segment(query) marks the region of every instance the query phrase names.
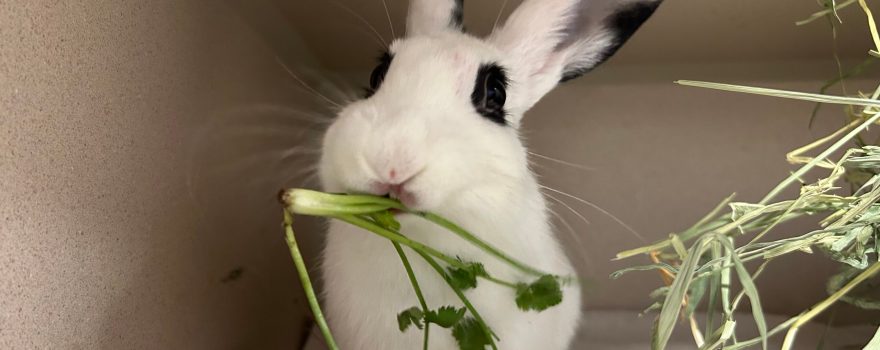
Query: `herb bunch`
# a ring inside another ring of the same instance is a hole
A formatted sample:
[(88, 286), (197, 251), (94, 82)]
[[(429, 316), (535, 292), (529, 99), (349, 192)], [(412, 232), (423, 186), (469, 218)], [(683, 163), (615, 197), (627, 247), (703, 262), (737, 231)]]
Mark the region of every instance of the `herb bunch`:
[[(282, 191), (281, 200), (284, 205), (284, 226), (286, 239), (312, 312), (328, 346), (332, 349), (338, 349), (314, 292), (292, 229), (293, 214), (327, 217), (349, 223), (388, 240), (394, 247), (403, 265), (416, 296), (418, 305), (402, 310), (396, 310), (398, 326), (402, 333), (414, 327), (423, 331), (423, 349), (428, 349), (431, 325), (450, 330), (461, 350), (493, 348), (497, 349), (496, 342), (500, 340), (463, 292), (477, 287), (479, 278), (510, 288), (516, 293), (513, 302), (523, 311), (542, 311), (562, 302), (562, 284), (573, 283), (573, 277), (554, 275), (532, 267), (508, 255), (447, 219), (432, 213), (411, 211), (394, 199), (365, 195), (330, 194), (306, 189), (291, 189)], [(457, 257), (452, 257), (429, 246), (411, 239), (401, 232), (401, 226), (390, 210), (412, 214), (443, 227), (493, 257), (526, 275), (534, 277), (533, 281), (508, 281), (492, 276), (480, 262), (463, 260)], [(409, 248), (433, 268), (460, 300), (463, 307), (448, 305), (430, 310), (403, 246)]]

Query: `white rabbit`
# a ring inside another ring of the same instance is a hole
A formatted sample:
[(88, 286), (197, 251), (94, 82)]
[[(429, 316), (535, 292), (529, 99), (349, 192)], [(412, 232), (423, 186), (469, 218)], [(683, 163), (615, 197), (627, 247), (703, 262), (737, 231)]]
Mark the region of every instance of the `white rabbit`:
[[(500, 27), (484, 40), (461, 32), (462, 0), (411, 0), (405, 38), (396, 40), (373, 73), (368, 97), (345, 106), (324, 136), (319, 171), (324, 190), (332, 192), (369, 193), (399, 198), (409, 208), (439, 213), (514, 257), (542, 270), (560, 275), (576, 275), (549, 223), (546, 204), (527, 162), (527, 152), (517, 132), (523, 114), (558, 83), (585, 73), (612, 55), (655, 10), (660, 0), (525, 0)], [(343, 222), (331, 221), (322, 263), (326, 314), (337, 341), (342, 349), (421, 349), (422, 332), (413, 328), (403, 333), (398, 329), (396, 314), (419, 304), (395, 249), (388, 241)], [(498, 349), (567, 349), (575, 333), (582, 310), (578, 283), (566, 284), (562, 303), (541, 312), (518, 310), (514, 290), (482, 279), (476, 288), (465, 293), (498, 337)], [(535, 276), (522, 274), (445, 230), (412, 215), (398, 215), (404, 235), (467, 261), (482, 262), (488, 272), (504, 280), (530, 282)], [(446, 305), (462, 306), (460, 301), (439, 275), (413, 251), (405, 248), (430, 309)], [(449, 329), (431, 327), (430, 349), (458, 349)]]

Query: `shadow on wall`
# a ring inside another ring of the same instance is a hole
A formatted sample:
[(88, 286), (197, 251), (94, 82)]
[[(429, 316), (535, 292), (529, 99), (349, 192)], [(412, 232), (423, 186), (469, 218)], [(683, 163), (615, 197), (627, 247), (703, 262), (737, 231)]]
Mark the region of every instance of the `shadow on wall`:
[[(301, 341), (308, 314), (280, 226), (281, 212), (275, 196), (281, 187), (301, 184), (314, 155), (299, 145), (314, 144), (318, 126), (311, 122), (317, 116), (295, 112), (319, 107), (277, 61), (276, 43), (258, 36), (235, 11), (207, 0), (85, 2), (64, 6), (39, 0), (0, 6), (0, 156), (0, 310), (0, 349), (287, 348)], [(314, 261), (320, 239), (318, 222), (303, 222), (300, 228), (307, 260)], [(280, 61), (301, 62), (283, 54)]]
[[(147, 114), (144, 118), (181, 119), (189, 120), (171, 141), (179, 147), (166, 154), (170, 163), (159, 175), (163, 187), (147, 190), (157, 203), (153, 213), (147, 215), (147, 227), (134, 228), (128, 234), (147, 235), (130, 265), (124, 267), (127, 279), (112, 304), (103, 325), (102, 348), (286, 348), (304, 341), (305, 323), (309, 314), (280, 227), (281, 210), (276, 197), (281, 188), (295, 186), (317, 186), (314, 170), (322, 129), (329, 118), (323, 101), (304, 89), (286, 70), (292, 69), (305, 79), (306, 67), (286, 67), (279, 62), (304, 62), (282, 43), (280, 34), (289, 33), (263, 16), (264, 23), (255, 22), (254, 13), (265, 15), (266, 3), (227, 1), (228, 9), (196, 8), (200, 35), (192, 39), (197, 48), (184, 47), (198, 72), (177, 104), (181, 109), (165, 115)], [(319, 221), (300, 218), (297, 225), (307, 261), (316, 262), (323, 230)], [(275, 36), (262, 35), (268, 27)]]

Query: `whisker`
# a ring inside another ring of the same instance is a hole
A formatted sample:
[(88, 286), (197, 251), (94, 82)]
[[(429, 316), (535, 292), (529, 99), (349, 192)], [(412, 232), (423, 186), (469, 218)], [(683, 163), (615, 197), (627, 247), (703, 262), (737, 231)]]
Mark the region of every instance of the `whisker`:
[[(341, 101), (343, 105), (347, 105), (363, 98), (361, 88), (352, 88), (352, 85), (350, 81), (344, 78), (340, 78), (336, 76), (326, 73), (322, 73), (323, 82), (327, 84), (331, 84), (333, 89), (334, 97), (337, 97), (336, 101)], [(340, 86), (346, 86), (345, 90)]]
[(562, 160), (543, 155), (529, 150), (529, 154), (540, 158), (575, 168), (586, 171), (594, 171), (597, 169), (590, 167), (583, 165)]
[(285, 166), (289, 164), (296, 164), (302, 161), (308, 161), (312, 163), (317, 162), (317, 156), (321, 154), (321, 150), (310, 150), (302, 149), (301, 146), (296, 146), (289, 150), (283, 152), (281, 156), (277, 161), (278, 166)]
[[(311, 166), (309, 167), (304, 167), (295, 172), (292, 176), (286, 178), (283, 183), (285, 185), (290, 183), (295, 182), (301, 185), (305, 185), (309, 183), (313, 180), (317, 180), (317, 166)], [(300, 180), (298, 182), (294, 181), (298, 179)]]
[(289, 159), (294, 156), (301, 155), (317, 155), (321, 153), (321, 149), (308, 149), (303, 146), (299, 145), (286, 150), (281, 153), (281, 161)]
[[(527, 157), (527, 161), (529, 168), (530, 169), (539, 168), (546, 169), (545, 165), (538, 162), (531, 158)], [(534, 172), (533, 171), (533, 175), (537, 177), (540, 175)]]
[(565, 196), (575, 200), (592, 208), (596, 210), (610, 218), (626, 229), (643, 242), (648, 242), (645, 238), (630, 226), (617, 217), (606, 210), (591, 202), (585, 200), (581, 198), (559, 190), (543, 185), (539, 185), (540, 187), (545, 189)]
[(379, 40), (384, 48), (388, 48), (388, 43), (381, 34), (377, 31), (375, 27), (370, 24), (367, 20), (357, 13), (342, 3), (338, 1), (332, 1), (331, 3), (347, 12), (359, 20), (363, 24), (367, 26), (372, 32)]
[[(317, 177), (318, 173), (316, 172), (311, 172), (310, 174), (299, 181), (297, 186), (309, 188), (307, 187), (318, 188), (320, 187), (320, 185), (317, 181)], [(291, 181), (295, 179), (290, 179)]]
[(238, 138), (253, 137), (257, 136), (279, 138), (283, 137), (286, 140), (303, 138), (306, 133), (317, 131), (305, 128), (283, 127), (259, 126), (242, 126), (244, 127), (221, 129), (215, 130), (213, 136), (218, 136)]
[(593, 266), (592, 262), (588, 258), (587, 249), (583, 242), (581, 238), (576, 232), (572, 226), (566, 221), (564, 217), (549, 207), (548, 210), (566, 229), (568, 234), (574, 241), (578, 248), (577, 254), (578, 259), (581, 260), (582, 264), (587, 267), (591, 270), (593, 270)]
[(545, 196), (550, 199), (561, 205), (570, 211), (577, 216), (585, 223), (589, 225), (592, 223), (581, 214), (575, 210), (573, 208), (563, 201), (547, 193), (544, 193)]
[(382, 0), (382, 2), (389, 25), (391, 31), (392, 39), (396, 38), (396, 36), (388, 7), (386, 1), (387, 0)]
[(339, 109), (343, 108), (341, 105), (322, 94), (307, 84), (301, 79), (286, 65), (281, 61), (280, 57), (276, 56), (275, 58), (276, 62), (284, 68), (291, 77), (298, 81), (301, 85), (314, 94)]
[(300, 110), (286, 106), (267, 103), (257, 103), (248, 106), (236, 108), (226, 113), (227, 114), (232, 114), (236, 113), (247, 114), (255, 113), (266, 114), (272, 113), (281, 115), (285, 118), (291, 118), (319, 125), (326, 125), (333, 122), (333, 118), (329, 116), (315, 112), (311, 112)]
[(493, 30), (497, 27), (505, 8), (508, 2), (508, 0), (504, 0), (500, 8), (493, 25)]

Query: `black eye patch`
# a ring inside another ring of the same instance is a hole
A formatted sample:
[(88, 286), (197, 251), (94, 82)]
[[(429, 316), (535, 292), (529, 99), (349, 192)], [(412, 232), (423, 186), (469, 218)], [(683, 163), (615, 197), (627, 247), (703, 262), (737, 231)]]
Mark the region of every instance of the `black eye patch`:
[(481, 65), (477, 73), (474, 89), (471, 95), (472, 102), (477, 112), (488, 119), (501, 125), (506, 125), (506, 113), (503, 108), (506, 101), (506, 89), (508, 85), (508, 79), (503, 68), (494, 63), (490, 63)]
[(370, 86), (366, 89), (365, 98), (371, 97), (379, 88), (384, 80), (385, 77), (393, 59), (393, 55), (389, 52), (385, 52), (379, 57), (377, 65), (372, 72), (370, 78)]

